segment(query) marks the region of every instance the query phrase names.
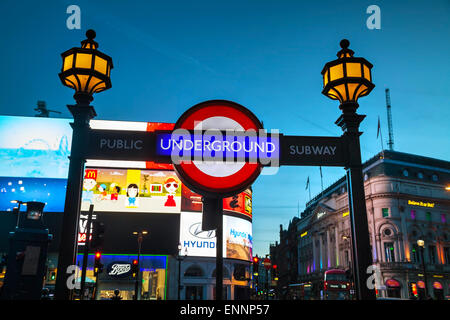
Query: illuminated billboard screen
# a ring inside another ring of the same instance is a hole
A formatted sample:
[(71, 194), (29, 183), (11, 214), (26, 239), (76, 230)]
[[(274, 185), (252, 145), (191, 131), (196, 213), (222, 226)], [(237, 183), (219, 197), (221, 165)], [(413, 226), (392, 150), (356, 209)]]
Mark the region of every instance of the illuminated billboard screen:
[[(193, 256), (216, 257), (216, 235), (214, 230), (210, 231), (204, 231), (201, 229), (202, 219), (202, 212), (188, 212), (182, 211), (180, 218), (180, 233), (181, 255)], [(249, 220), (233, 216), (223, 215), (223, 257), (233, 259), (251, 261), (252, 257), (252, 224)]]
[(70, 143), (72, 135), (72, 130), (69, 119), (59, 119), (5, 116), (0, 116), (0, 177), (45, 178), (59, 178), (66, 179), (68, 172), (70, 149)]
[[(223, 208), (225, 212), (237, 214), (242, 215), (251, 220), (252, 218), (252, 193), (251, 189), (248, 189), (243, 192), (235, 196), (223, 199)], [(182, 185), (181, 211), (202, 212), (202, 196), (192, 191), (184, 185)]]
[(92, 168), (86, 168), (84, 178), (82, 196), (82, 210), (87, 211), (90, 204), (94, 204), (94, 210), (97, 212), (139, 212), (176, 213), (180, 213), (181, 203), (181, 182), (173, 171), (129, 169)]

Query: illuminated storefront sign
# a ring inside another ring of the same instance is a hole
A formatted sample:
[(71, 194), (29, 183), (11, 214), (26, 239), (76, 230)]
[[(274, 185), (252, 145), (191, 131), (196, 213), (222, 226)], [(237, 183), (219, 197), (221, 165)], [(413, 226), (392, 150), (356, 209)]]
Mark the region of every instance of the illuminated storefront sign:
[(112, 277), (125, 278), (130, 276), (131, 274), (131, 263), (127, 262), (119, 261), (118, 262), (114, 262), (108, 265), (107, 269), (106, 271), (108, 276)]
[[(180, 233), (181, 255), (194, 256), (215, 257), (216, 253), (216, 238), (215, 231), (205, 231), (201, 230), (202, 216), (201, 212), (182, 212), (180, 218)], [(224, 249), (223, 256), (229, 258), (250, 261), (252, 258), (252, 247), (253, 243), (252, 232), (252, 225), (250, 221), (237, 217), (224, 215), (223, 220), (223, 245)]]
[[(84, 246), (86, 241), (87, 233), (87, 226), (88, 214), (81, 212), (80, 215), (79, 224), (78, 243), (79, 246)], [(90, 239), (92, 239), (92, 234), (93, 228), (92, 229), (92, 224), (91, 222), (90, 233)], [(97, 217), (94, 213), (92, 216), (92, 221), (96, 220)]]
[(343, 213), (342, 216), (343, 217), (345, 217), (349, 215), (349, 211), (347, 211)]
[(199, 134), (179, 135), (168, 133), (162, 134), (158, 134), (156, 138), (157, 151), (157, 155), (162, 156), (169, 156), (173, 155), (190, 160), (209, 160), (220, 161), (225, 160), (230, 161), (242, 159), (241, 161), (248, 159), (248, 161), (272, 160), (279, 157), (279, 146), (278, 139), (272, 139), (266, 136), (257, 136), (255, 131), (246, 135), (233, 132), (223, 135), (218, 130), (218, 134), (213, 135), (209, 134)]
[(420, 201), (408, 200), (408, 205), (420, 206), (423, 207), (434, 208), (435, 204), (436, 203), (424, 202)]
[(301, 238), (307, 236), (308, 232), (306, 231), (304, 232), (300, 235)]
[(82, 210), (88, 210), (90, 204), (94, 204), (96, 212), (146, 212), (169, 213), (179, 213), (181, 206), (181, 182), (173, 171), (144, 170), (130, 169), (89, 168), (85, 170), (82, 197)]

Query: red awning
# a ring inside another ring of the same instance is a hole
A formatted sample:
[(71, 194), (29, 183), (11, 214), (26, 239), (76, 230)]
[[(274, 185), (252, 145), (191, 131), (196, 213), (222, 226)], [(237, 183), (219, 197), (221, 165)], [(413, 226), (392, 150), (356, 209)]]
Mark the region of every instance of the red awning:
[(440, 290), (444, 289), (443, 288), (442, 284), (440, 282), (436, 281), (434, 282), (433, 283), (433, 288)]
[(386, 286), (392, 288), (400, 288), (401, 286), (400, 282), (394, 279), (390, 279), (386, 280)]

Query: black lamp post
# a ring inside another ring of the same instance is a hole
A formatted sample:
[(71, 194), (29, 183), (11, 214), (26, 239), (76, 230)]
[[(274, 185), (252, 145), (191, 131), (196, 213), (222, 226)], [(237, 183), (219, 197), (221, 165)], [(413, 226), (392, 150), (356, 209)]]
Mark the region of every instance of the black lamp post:
[(137, 266), (137, 271), (135, 279), (135, 289), (134, 300), (138, 300), (140, 296), (139, 292), (140, 272), (140, 258), (142, 243), (144, 236), (148, 234), (148, 231), (144, 230), (138, 232), (136, 231), (132, 233), (137, 236), (138, 247)]
[[(181, 263), (184, 259), (183, 255), (182, 257), (181, 255), (181, 251), (182, 247), (181, 244), (178, 244), (178, 253), (176, 258), (178, 262), (178, 283), (177, 294), (178, 300), (180, 300), (181, 284)], [(185, 256), (187, 256), (187, 248), (185, 248)]]
[(86, 33), (87, 39), (81, 42), (81, 48), (75, 47), (61, 54), (63, 60), (62, 69), (59, 75), (61, 82), (66, 86), (75, 90), (74, 98), (76, 105), (67, 105), (75, 120), (71, 125), (73, 129), (72, 141), (63, 220), (58, 261), (58, 269), (55, 290), (55, 298), (59, 300), (71, 300), (71, 290), (66, 283), (70, 274), (66, 273), (68, 266), (76, 264), (77, 238), (79, 215), (81, 203), (81, 195), (85, 158), (83, 150), (85, 145), (89, 138), (89, 121), (97, 115), (90, 103), (93, 99), (93, 94), (111, 88), (110, 72), (113, 67), (112, 59), (98, 50), (98, 43), (93, 40), (96, 35), (95, 31), (89, 29)]
[(359, 137), (363, 132), (359, 132), (359, 125), (366, 116), (355, 113), (358, 107), (357, 98), (368, 95), (375, 86), (372, 82), (371, 71), (372, 65), (366, 59), (353, 57), (354, 52), (348, 48), (350, 42), (345, 39), (339, 43), (342, 49), (337, 53), (338, 59), (327, 63), (322, 70), (324, 85), (323, 94), (334, 100), (339, 100), (342, 114), (335, 123), (344, 131), (343, 137), (346, 142), (347, 150), (347, 181), (351, 227), (351, 234), (353, 257), (353, 271), (357, 300), (375, 300), (375, 291), (368, 288), (366, 284), (367, 269), (372, 263), (365, 198)]
[(428, 298), (427, 285), (426, 264), (425, 266), (424, 251), (425, 244), (424, 240), (417, 240), (417, 243), (420, 248), (420, 249), (422, 264), (424, 279), (424, 287), (425, 299), (427, 299)]

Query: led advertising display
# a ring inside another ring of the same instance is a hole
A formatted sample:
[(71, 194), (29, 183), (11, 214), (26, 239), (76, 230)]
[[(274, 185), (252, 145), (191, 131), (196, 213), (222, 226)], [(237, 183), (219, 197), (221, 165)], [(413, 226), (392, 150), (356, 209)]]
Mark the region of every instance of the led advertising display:
[[(33, 201), (38, 201), (46, 203), (44, 210), (48, 212), (63, 212), (67, 180), (72, 133), (71, 123), (73, 119), (9, 116), (0, 116), (0, 211), (11, 211), (15, 205), (11, 204), (10, 200)], [(94, 129), (128, 130), (143, 131), (172, 130), (173, 124), (167, 123), (91, 120), (90, 125)], [(173, 170), (173, 165), (141, 161), (88, 160), (86, 165), (98, 167), (113, 167), (167, 170)], [(177, 212), (180, 212), (179, 199), (176, 194), (174, 198), (177, 208)], [(173, 212), (173, 210), (165, 210), (164, 212)], [(25, 210), (26, 206), (20, 209)]]
[[(202, 218), (201, 212), (188, 212), (182, 211), (180, 218), (180, 233), (181, 255), (194, 256), (215, 257), (216, 253), (216, 236), (214, 230), (208, 231), (201, 230)], [(224, 215), (223, 219), (223, 257), (227, 258), (244, 260), (249, 261), (252, 259), (252, 223), (248, 220), (232, 216)]]
[(70, 148), (70, 143), (72, 135), (72, 129), (69, 124), (70, 119), (60, 119), (6, 116), (0, 116), (0, 176), (5, 177), (50, 178), (67, 178), (69, 162)]
[[(44, 212), (64, 212), (64, 202), (66, 191), (66, 187), (67, 179), (36, 178), (0, 177), (0, 211), (11, 211), (16, 205), (11, 203), (11, 200), (30, 201), (36, 201), (45, 203)], [(22, 206), (20, 211), (25, 211), (27, 206)]]
[(138, 212), (179, 213), (181, 209), (181, 182), (173, 171), (144, 170), (134, 169), (86, 168), (84, 178), (82, 196), (82, 210), (88, 211), (90, 204), (94, 204), (94, 210), (98, 212)]
[[(231, 212), (243, 215), (251, 220), (252, 218), (252, 192), (250, 188), (243, 192), (231, 197), (223, 199), (223, 209), (227, 212)], [(185, 211), (202, 212), (202, 196), (192, 191), (184, 185), (182, 185), (182, 196), (181, 211)]]

